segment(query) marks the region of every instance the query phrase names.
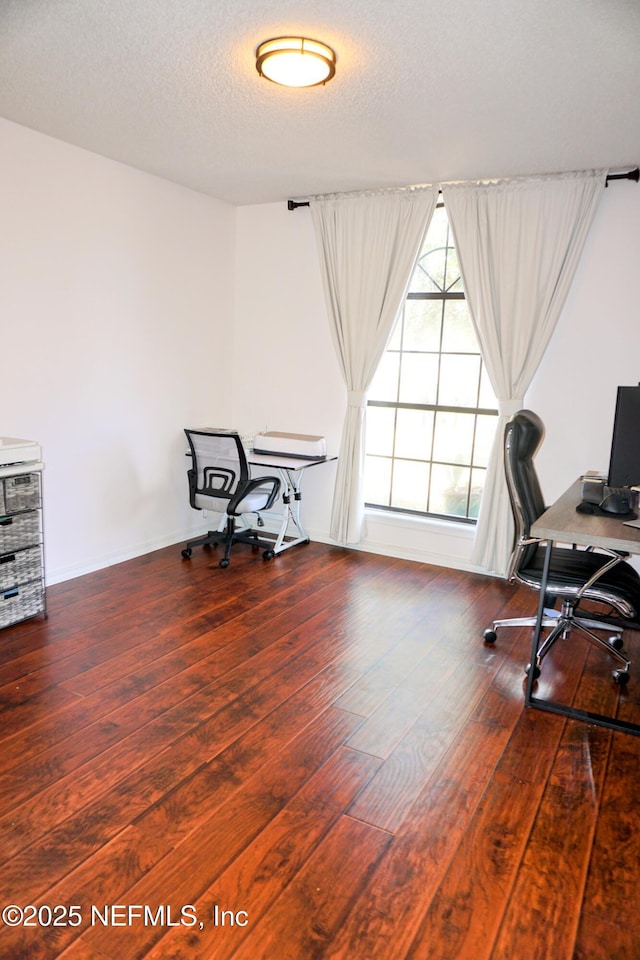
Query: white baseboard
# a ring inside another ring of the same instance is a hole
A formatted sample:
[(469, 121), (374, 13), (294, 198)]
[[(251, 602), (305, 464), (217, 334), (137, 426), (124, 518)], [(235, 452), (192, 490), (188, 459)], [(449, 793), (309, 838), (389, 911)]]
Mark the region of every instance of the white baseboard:
[(146, 554), (165, 547), (176, 545), (178, 560), (180, 555), (179, 544), (200, 535), (203, 531), (191, 529), (164, 535), (129, 546), (126, 550), (87, 558), (81, 563), (49, 569), (45, 562), (45, 578), (47, 586), (73, 579)]
[[(428, 548), (418, 548), (389, 543), (382, 541), (374, 541), (366, 537), (356, 545), (349, 545), (349, 549), (372, 553), (384, 556), (450, 568), (475, 573), (487, 573), (483, 569), (463, 557), (453, 555)], [(317, 531), (308, 531), (311, 540), (336, 545), (334, 541), (321, 532)]]
[[(358, 545), (350, 545), (350, 549), (401, 559), (476, 573), (486, 573), (462, 554), (472, 539), (472, 530), (444, 528), (438, 525), (420, 537), (424, 544), (400, 543), (366, 536)], [(51, 585), (84, 575), (175, 544), (179, 554), (179, 545), (192, 538), (202, 535), (204, 525), (198, 525), (135, 544), (122, 551), (87, 558), (79, 563), (62, 567), (46, 568), (46, 584)], [(334, 541), (322, 530), (307, 530), (310, 540), (335, 545)], [(265, 524), (267, 530), (272, 524)]]

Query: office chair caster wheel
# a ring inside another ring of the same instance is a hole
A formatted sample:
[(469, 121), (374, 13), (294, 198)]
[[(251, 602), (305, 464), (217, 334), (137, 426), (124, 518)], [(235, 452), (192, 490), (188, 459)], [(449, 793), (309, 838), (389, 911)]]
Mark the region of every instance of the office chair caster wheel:
[(190, 559), (192, 552), (191, 548), (186, 548), (181, 551), (181, 553), (182, 557), (186, 559)]
[[(540, 666), (533, 666), (533, 679), (535, 680), (539, 678), (541, 674)], [(525, 674), (529, 677), (531, 670), (531, 664), (528, 664), (525, 669)]]
[(623, 640), (621, 635), (617, 634), (609, 637), (607, 641), (610, 647), (617, 650), (621, 650), (623, 647)]
[(625, 670), (620, 669), (613, 671), (612, 675), (614, 682), (620, 686), (625, 686), (628, 684), (630, 677), (629, 673)]
[(274, 558), (276, 553), (272, 550), (270, 549), (263, 552), (263, 559), (264, 561), (268, 561)]
[(496, 631), (491, 629), (486, 629), (483, 634), (484, 642), (491, 645), (496, 642), (497, 636)]
[(219, 561), (219, 567), (224, 569), (228, 567), (230, 563), (230, 559), (224, 558)]

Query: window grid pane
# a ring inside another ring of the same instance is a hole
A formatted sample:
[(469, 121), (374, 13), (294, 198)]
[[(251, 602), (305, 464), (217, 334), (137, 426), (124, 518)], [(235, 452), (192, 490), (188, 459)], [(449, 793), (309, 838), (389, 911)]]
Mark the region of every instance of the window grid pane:
[(476, 522), (497, 418), (497, 404), (486, 373), (462, 287), (460, 268), (444, 206), (438, 205), (409, 286), (409, 291), (369, 392), (365, 476), (365, 497), (367, 504), (400, 511)]

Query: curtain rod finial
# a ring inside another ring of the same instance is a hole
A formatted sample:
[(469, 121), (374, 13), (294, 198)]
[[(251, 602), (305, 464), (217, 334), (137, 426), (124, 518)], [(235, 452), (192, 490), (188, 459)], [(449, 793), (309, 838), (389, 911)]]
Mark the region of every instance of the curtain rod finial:
[(637, 182), (640, 182), (640, 167), (637, 167), (625, 173), (607, 175), (605, 182), (605, 187), (608, 186), (609, 181), (614, 180), (622, 180), (624, 179)]

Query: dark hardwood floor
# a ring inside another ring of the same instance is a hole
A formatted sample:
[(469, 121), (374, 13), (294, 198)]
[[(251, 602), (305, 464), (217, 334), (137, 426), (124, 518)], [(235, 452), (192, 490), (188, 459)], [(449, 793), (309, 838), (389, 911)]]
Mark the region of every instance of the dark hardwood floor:
[[(529, 630), (503, 632), (494, 648), (484, 647), (480, 633), (495, 614), (532, 611), (537, 598), (499, 580), (312, 543), (266, 563), (248, 547), (237, 546), (229, 569), (218, 569), (215, 552), (195, 551), (191, 561), (181, 560), (179, 545), (48, 589), (49, 615), (0, 631), (0, 905), (23, 908), (5, 913), (0, 928), (2, 960), (69, 958), (76, 960), (210, 960), (623, 960), (640, 957), (640, 834), (636, 803), (640, 793), (640, 738), (523, 708), (523, 665), (528, 661)], [(609, 661), (578, 638), (559, 644), (544, 665), (540, 692), (598, 710), (618, 709), (625, 718), (640, 721), (640, 650), (631, 636), (632, 682), (622, 693), (611, 681)]]

